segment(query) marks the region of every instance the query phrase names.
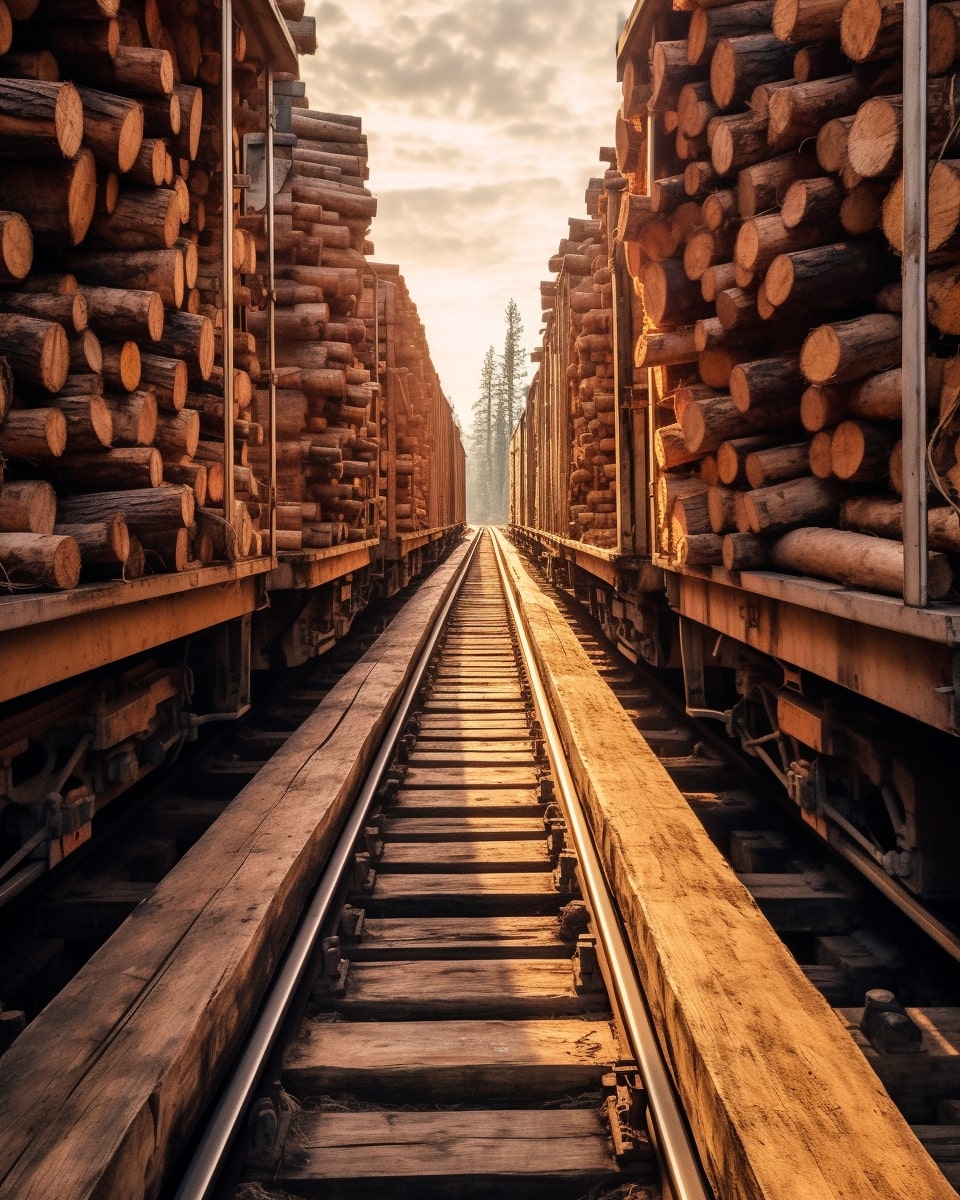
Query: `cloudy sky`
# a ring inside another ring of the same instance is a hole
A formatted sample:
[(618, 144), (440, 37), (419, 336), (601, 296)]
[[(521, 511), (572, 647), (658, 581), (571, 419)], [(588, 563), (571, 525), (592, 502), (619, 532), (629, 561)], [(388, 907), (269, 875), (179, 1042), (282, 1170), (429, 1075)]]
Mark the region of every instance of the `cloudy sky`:
[(584, 193), (589, 177), (602, 174), (598, 148), (612, 144), (620, 90), (616, 81), (615, 46), (628, 6), (605, 0), (308, 0), (308, 12), (317, 16), (319, 51), (300, 62), (312, 108), (362, 116), (370, 151), (370, 186), (380, 199), (372, 231), (378, 261), (399, 263), (426, 328), (434, 363), (464, 427), (468, 428), (486, 348), (502, 349), (505, 307), (512, 297), (520, 306), (527, 350), (540, 342), (539, 280), (551, 278), (546, 264), (567, 232), (567, 218), (585, 216)]

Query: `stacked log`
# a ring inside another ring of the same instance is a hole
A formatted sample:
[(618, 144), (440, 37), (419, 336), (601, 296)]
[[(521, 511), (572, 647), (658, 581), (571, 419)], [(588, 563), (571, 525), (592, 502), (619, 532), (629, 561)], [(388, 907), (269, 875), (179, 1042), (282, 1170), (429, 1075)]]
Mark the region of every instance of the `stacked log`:
[(385, 535), (391, 539), (444, 525), (442, 463), (439, 457), (445, 431), (444, 416), (448, 407), (428, 347), (425, 330), (404, 279), (396, 267), (377, 264), (375, 268), (384, 300), (379, 316), (381, 342), (377, 352), (384, 365), (383, 407), (386, 437), (379, 487), (379, 511), (383, 514)]
[[(225, 202), (234, 208), (237, 162), (220, 162), (220, 14), (213, 6), (97, 0), (51, 22), (48, 10), (28, 1), (16, 7), (10, 50), (0, 61), (0, 151), (7, 163), (0, 180), (0, 350), (12, 373), (12, 403), (0, 407), (0, 453), (15, 484), (50, 488), (55, 499), (54, 526), (44, 532), (15, 528), (16, 516), (6, 516), (5, 535), (68, 538), (78, 550), (84, 578), (129, 577), (248, 554), (258, 548), (247, 507), (227, 520), (214, 508), (222, 496), (223, 364), (216, 356), (216, 330), (224, 321), (219, 242)], [(19, 545), (0, 559), (11, 585), (72, 586), (59, 545), (47, 540), (28, 556)], [(237, 231), (238, 309), (258, 295), (256, 253), (251, 239)], [(248, 60), (243, 36), (234, 42), (235, 110), (256, 82), (259, 63)], [(235, 378), (235, 404), (249, 403), (252, 386), (246, 363)], [(255, 431), (238, 420), (238, 456)], [(210, 511), (219, 536), (213, 538), (194, 514)], [(146, 520), (145, 492), (157, 493)]]
[[(585, 195), (587, 217), (569, 218), (567, 235), (549, 261), (549, 269), (558, 274), (557, 280), (540, 284), (545, 317), (567, 331), (564, 359), (570, 400), (569, 507), (569, 534), (574, 540), (609, 549), (617, 546), (616, 437), (613, 343), (613, 290), (608, 251), (607, 200), (602, 178), (590, 180)], [(616, 149), (600, 152), (613, 160)]]
[[(300, 98), (293, 96), (289, 122), (296, 139), (289, 170), (276, 198), (278, 303), (276, 314), (278, 553), (314, 550), (378, 536), (380, 519), (377, 501), (379, 429), (372, 383), (376, 349), (372, 346), (373, 311), (368, 322), (359, 313), (362, 302), (373, 306), (374, 285), (363, 254), (376, 201), (367, 188), (367, 145), (360, 118), (299, 107)], [(253, 415), (260, 425), (269, 422), (269, 392), (264, 385), (253, 392)], [(266, 320), (259, 313), (247, 323), (261, 357), (265, 352)], [(265, 453), (251, 451), (250, 462), (259, 472), (265, 469)]]
[[(890, 516), (897, 501), (901, 400), (898, 255), (902, 250), (901, 99), (898, 93), (901, 8), (887, 5), (868, 19), (862, 0), (818, 6), (790, 0), (717, 6), (698, 0), (690, 13), (673, 15), (679, 39), (654, 45), (649, 66), (636, 62), (624, 80), (624, 107), (617, 122), (639, 138), (648, 112), (658, 125), (656, 175), (647, 188), (642, 144), (618, 160), (625, 182), (616, 231), (646, 316), (636, 334), (635, 363), (654, 393), (658, 550), (671, 565), (736, 570), (772, 565), (885, 592), (902, 590), (900, 524)], [(960, 254), (960, 167), (949, 158), (957, 133), (952, 56), (931, 45), (929, 93), (930, 171), (929, 390), (932, 420), (957, 394), (951, 337), (960, 331), (956, 261)], [(881, 570), (850, 538), (866, 533), (890, 540), (889, 561)], [(942, 596), (951, 583), (937, 555), (946, 546), (931, 541), (931, 596)], [(956, 464), (957, 427), (939, 457), (945, 475)], [(935, 511), (940, 495), (932, 492), (931, 530), (956, 524)], [(805, 539), (798, 530), (836, 528), (835, 536)], [(647, 74), (651, 86), (638, 105), (637, 78)]]

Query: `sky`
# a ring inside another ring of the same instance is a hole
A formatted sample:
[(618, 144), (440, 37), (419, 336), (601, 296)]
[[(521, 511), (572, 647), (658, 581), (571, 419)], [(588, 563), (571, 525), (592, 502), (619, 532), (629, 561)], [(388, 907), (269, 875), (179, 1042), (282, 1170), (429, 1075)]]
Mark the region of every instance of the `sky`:
[(426, 330), (434, 365), (464, 429), (469, 431), (486, 348), (502, 349), (506, 306), (512, 297), (520, 308), (527, 351), (541, 342), (540, 280), (552, 278), (547, 262), (568, 232), (567, 218), (586, 216), (584, 193), (589, 179), (603, 174), (597, 151), (613, 144), (615, 115), (622, 95), (616, 79), (615, 46), (629, 7), (605, 0), (338, 0), (308, 0), (307, 13), (316, 16), (319, 48), (315, 56), (300, 59), (311, 108), (361, 116), (369, 145), (370, 189), (380, 198), (371, 233), (376, 261), (399, 264)]

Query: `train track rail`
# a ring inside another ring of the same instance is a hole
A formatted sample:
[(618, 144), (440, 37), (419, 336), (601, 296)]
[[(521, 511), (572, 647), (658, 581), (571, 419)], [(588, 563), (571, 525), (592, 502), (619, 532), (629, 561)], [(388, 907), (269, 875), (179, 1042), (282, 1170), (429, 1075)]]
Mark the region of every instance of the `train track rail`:
[[(704, 1200), (710, 1195), (647, 1012), (583, 818), (541, 681), (490, 539), (484, 536), (434, 656), (424, 659), (425, 680), (413, 716), (395, 718), (399, 757), (369, 778), (293, 958), (306, 971), (315, 968), (305, 1014), (293, 1040), (277, 1048), (279, 1017), (290, 1011), (297, 988), (292, 966), (281, 973), (280, 995), (271, 1002), (176, 1196), (207, 1197), (233, 1140), (244, 1142), (246, 1179), (296, 1194), (343, 1195), (570, 1196), (617, 1194), (660, 1195), (663, 1171), (677, 1197)], [(366, 849), (357, 852), (357, 830), (366, 822)]]

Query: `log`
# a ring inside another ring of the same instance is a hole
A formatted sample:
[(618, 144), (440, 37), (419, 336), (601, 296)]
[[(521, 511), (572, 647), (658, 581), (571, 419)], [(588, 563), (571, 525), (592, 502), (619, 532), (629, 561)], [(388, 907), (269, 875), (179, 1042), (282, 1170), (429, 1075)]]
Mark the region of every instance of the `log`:
[(712, 119), (708, 127), (711, 161), (718, 175), (727, 176), (749, 165), (765, 160), (768, 156), (767, 130), (768, 118), (749, 112), (744, 114), (722, 115)]
[(163, 464), (160, 452), (153, 446), (116, 447), (100, 453), (71, 455), (57, 464), (57, 477), (69, 486), (71, 492), (80, 493), (159, 487), (163, 480)]
[[(841, 528), (872, 534), (880, 537), (902, 540), (902, 523), (903, 505), (901, 500), (883, 497), (855, 496), (845, 499), (841, 507), (840, 520)], [(927, 510), (928, 542), (932, 549), (953, 553), (960, 553), (960, 516), (951, 505), (943, 505)]]
[[(900, 164), (902, 149), (902, 96), (875, 96), (863, 103), (858, 110), (848, 135), (847, 156), (850, 165), (863, 179), (894, 175)], [(928, 79), (927, 95), (928, 107), (927, 142), (928, 150), (940, 152), (957, 145), (960, 140), (953, 76)]]
[(82, 332), (86, 327), (88, 319), (88, 310), (85, 298), (79, 293), (65, 294), (40, 292), (0, 291), (0, 311), (8, 313), (18, 313), (61, 324), (74, 333)]
[(13, 480), (5, 483), (0, 491), (0, 532), (23, 532), (47, 535), (53, 533), (56, 517), (56, 496), (53, 488), (48, 482), (27, 480), (21, 481)]
[(790, 185), (798, 179), (814, 178), (822, 173), (818, 162), (813, 155), (794, 152), (771, 157), (763, 156), (763, 160), (744, 166), (739, 172), (737, 180), (737, 211), (744, 219), (751, 218), (780, 206)]
[(701, 66), (706, 63), (721, 38), (736, 37), (769, 30), (773, 12), (773, 0), (744, 0), (719, 8), (696, 8), (691, 14), (687, 42), (688, 61), (693, 65)]
[(193, 409), (185, 408), (176, 412), (158, 412), (157, 417), (157, 425), (154, 441), (161, 454), (168, 458), (191, 457), (195, 454), (200, 436), (200, 413)]
[(664, 41), (655, 42), (652, 49), (651, 70), (652, 93), (648, 105), (650, 113), (661, 113), (676, 109), (682, 87), (701, 78), (702, 72), (699, 67), (689, 63), (687, 40), (677, 41)]
[(882, 206), (886, 191), (885, 185), (880, 181), (862, 180), (848, 191), (841, 204), (839, 216), (842, 227), (847, 234), (854, 236), (865, 234), (882, 228)]
[(903, 0), (847, 0), (841, 17), (840, 34), (841, 46), (845, 55), (854, 62), (866, 62), (888, 57), (901, 50), (903, 34)]
[(716, 457), (719, 482), (728, 487), (746, 485), (746, 464), (749, 456), (757, 451), (779, 444), (780, 436), (773, 434), (758, 434), (749, 436), (732, 438), (725, 441), (718, 447)]
[(800, 369), (799, 357), (795, 355), (779, 355), (741, 363), (732, 369), (730, 381), (730, 392), (734, 405), (742, 413), (769, 405), (792, 405), (799, 400), (804, 388), (804, 378)]
[(870, 482), (887, 479), (889, 455), (899, 436), (899, 427), (895, 425), (878, 425), (873, 423), (849, 419), (841, 422), (834, 431), (831, 443), (831, 468), (833, 475), (842, 480), (855, 483)]
[(152, 444), (156, 435), (157, 419), (157, 402), (152, 392), (140, 390), (126, 395), (105, 395), (104, 400), (112, 415), (115, 444), (129, 446), (148, 446)]
[(28, 275), (33, 261), (33, 241), (30, 228), (23, 216), (16, 212), (0, 211), (0, 281), (5, 282), (19, 281)]
[(758, 489), (803, 475), (808, 472), (809, 454), (809, 443), (804, 441), (767, 447), (750, 453), (746, 458), (745, 471), (747, 481), (752, 489)]
[(709, 121), (720, 113), (713, 99), (709, 80), (699, 80), (683, 86), (678, 97), (677, 110), (678, 129), (687, 137), (696, 138), (706, 133)]
[(769, 540), (748, 532), (725, 533), (722, 540), (721, 557), (722, 564), (727, 571), (751, 570), (766, 564)]
[[(903, 546), (900, 542), (845, 530), (814, 528), (802, 528), (786, 534), (770, 546), (770, 561), (782, 570), (835, 580), (848, 586), (897, 595), (903, 592)], [(942, 599), (952, 586), (952, 571), (948, 557), (932, 551), (928, 556), (928, 593), (931, 599)]]
[(172, 248), (180, 232), (180, 206), (176, 191), (164, 188), (131, 188), (120, 193), (114, 212), (97, 211), (91, 224), (87, 240), (94, 248), (106, 250), (156, 250), (158, 246), (168, 249)]
[(826, 177), (794, 180), (782, 198), (781, 216), (786, 229), (793, 229), (804, 224), (828, 228), (837, 221), (844, 194), (838, 182)]
[(756, 273), (765, 270), (778, 255), (805, 249), (823, 244), (829, 237), (830, 232), (818, 227), (805, 226), (791, 229), (786, 228), (780, 213), (765, 213), (745, 220), (739, 229), (734, 250), (734, 263), (745, 270)]
[(72, 537), (26, 533), (0, 533), (0, 589), (17, 589), (24, 585), (62, 590), (74, 588), (79, 581), (81, 561), (79, 548)]
[(81, 291), (88, 304), (90, 325), (99, 336), (104, 337), (158, 342), (163, 332), (165, 315), (163, 301), (158, 292), (100, 286), (83, 285)]
[(814, 329), (805, 339), (800, 352), (800, 366), (804, 376), (811, 383), (848, 382), (894, 365), (901, 360), (901, 323), (899, 318), (890, 314), (876, 313), (844, 322), (822, 325)]
[(674, 365), (697, 361), (698, 353), (695, 344), (693, 327), (679, 330), (659, 332), (647, 331), (641, 334), (635, 343), (634, 356), (635, 367)]
[(786, 42), (812, 41), (818, 39), (836, 39), (839, 25), (846, 0), (775, 0), (772, 22), (774, 35)]
[(670, 470), (697, 460), (701, 455), (688, 450), (685, 445), (681, 425), (677, 422), (657, 429), (654, 436), (656, 461), (661, 470)]
[[(18, 163), (16, 170), (0, 172), (0, 208), (14, 208), (28, 218), (33, 239), (40, 245), (52, 247), (76, 246), (84, 239), (94, 216), (96, 201), (96, 165), (92, 153), (83, 147), (72, 160), (64, 162), (24, 159)], [(3, 262), (7, 258), (4, 245)]]
[(855, 115), (832, 119), (824, 124), (817, 135), (816, 150), (817, 161), (824, 171), (839, 174), (847, 164), (849, 135), (856, 118)]
[(123, 514), (133, 532), (164, 531), (182, 526), (189, 527), (195, 518), (193, 490), (184, 486), (161, 485), (155, 488), (107, 491), (81, 496), (70, 496), (61, 499), (58, 517), (64, 522), (95, 522), (112, 518), (117, 513)]
[(928, 11), (928, 73), (932, 75), (945, 74), (960, 56), (960, 9), (954, 0), (950, 2), (932, 5)]
[(170, 249), (133, 251), (118, 253), (106, 251), (95, 253), (87, 250), (67, 257), (67, 266), (83, 284), (100, 285), (158, 294), (166, 307), (174, 309), (182, 307), (185, 293), (186, 275), (184, 254), (176, 247)]
[(698, 291), (690, 287), (690, 282), (685, 275), (682, 262), (676, 259), (668, 259), (662, 262), (649, 262), (642, 267), (640, 279), (644, 290), (644, 302), (651, 320), (657, 325), (677, 326), (690, 324), (707, 314), (707, 307)]
[(719, 108), (723, 110), (745, 102), (758, 84), (790, 77), (794, 50), (769, 31), (735, 37), (721, 38), (714, 49), (710, 65), (710, 79), (712, 95)]
[(71, 159), (78, 154), (84, 134), (84, 109), (78, 89), (71, 83), (21, 79), (0, 78), (0, 155), (7, 157), (49, 157)]
[(744, 495), (744, 504), (750, 531), (756, 534), (776, 532), (795, 526), (817, 522), (834, 523), (839, 513), (841, 495), (838, 486), (832, 481), (806, 476), (782, 482), (774, 486), (753, 490)]
[(156, 345), (156, 351), (163, 356), (185, 359), (192, 374), (196, 372), (202, 380), (208, 380), (213, 370), (215, 349), (213, 325), (209, 317), (182, 312), (168, 312), (166, 316), (163, 333)]
[(36, 384), (50, 392), (57, 392), (62, 388), (69, 370), (69, 348), (65, 331), (60, 324), (11, 313), (0, 313), (0, 351), (6, 358), (17, 379)]
[(159, 560), (164, 570), (177, 572), (186, 570), (190, 562), (189, 543), (189, 534), (186, 528), (181, 527), (167, 530), (150, 530), (142, 529), (137, 533), (146, 554), (148, 563), (152, 559)]
[(821, 128), (828, 120), (854, 114), (867, 96), (867, 89), (857, 75), (847, 74), (795, 84), (779, 90), (770, 97), (768, 113), (769, 118), (768, 139), (772, 146), (799, 145), (804, 139), (817, 137)]
[(180, 359), (145, 353), (141, 353), (140, 358), (141, 365), (140, 380), (146, 389), (154, 392), (159, 407), (168, 411), (179, 411), (183, 408), (187, 398), (189, 381), (187, 363)]
[(722, 395), (694, 400), (684, 408), (680, 422), (685, 445), (689, 451), (704, 454), (715, 452), (725, 441), (754, 434), (797, 427), (797, 411), (795, 406), (755, 408), (745, 413), (737, 408), (731, 397)]
[(796, 82), (803, 83), (819, 78), (834, 76), (843, 72), (849, 65), (835, 40), (825, 38), (800, 47), (794, 59), (793, 75)]
[(718, 264), (708, 267), (700, 277), (701, 293), (706, 302), (715, 302), (717, 296), (720, 292), (735, 287), (734, 270), (734, 265), (729, 262)]
[(800, 312), (815, 311), (818, 306), (843, 306), (874, 295), (889, 280), (895, 269), (895, 264), (870, 241), (848, 241), (780, 254), (768, 266), (764, 281), (767, 300), (776, 307), (788, 305)]
[(72, 458), (75, 451), (101, 451), (113, 443), (113, 425), (111, 412), (100, 395), (78, 395), (70, 397), (57, 396), (53, 403), (64, 415), (67, 432), (67, 447)]
[(121, 515), (117, 513), (112, 518), (99, 522), (90, 523), (58, 524), (53, 531), (59, 536), (72, 537), (79, 549), (82, 567), (106, 565), (113, 566), (125, 563), (130, 556), (131, 546), (129, 530)]
[(704, 566), (722, 563), (722, 540), (720, 536), (712, 533), (699, 533), (701, 534), (683, 535), (677, 540), (676, 551), (677, 560), (680, 566)]
[(91, 149), (98, 163), (106, 169), (127, 173), (136, 163), (143, 137), (143, 108), (134, 100), (89, 87), (77, 87), (83, 107), (83, 143)]

